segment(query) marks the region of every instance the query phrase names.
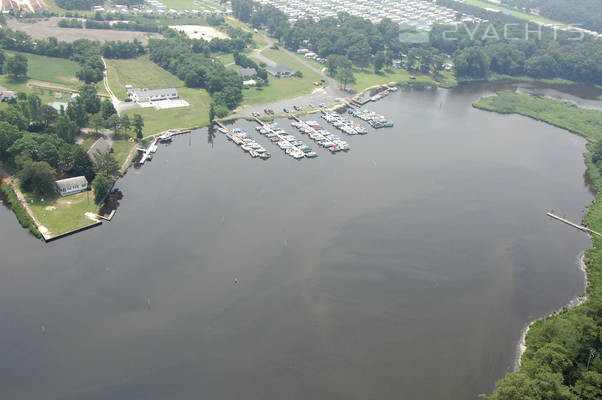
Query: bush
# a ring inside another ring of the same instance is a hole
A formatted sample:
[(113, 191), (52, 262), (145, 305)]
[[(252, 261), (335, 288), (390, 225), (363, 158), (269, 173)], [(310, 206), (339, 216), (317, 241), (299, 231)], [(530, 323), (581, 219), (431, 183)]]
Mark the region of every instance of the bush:
[(26, 211), (24, 207), (19, 200), (16, 195), (13, 189), (10, 185), (6, 184), (1, 184), (0, 189), (4, 195), (8, 204), (9, 204), (21, 226), (27, 229), (37, 238), (41, 238), (41, 235), (36, 226), (34, 222)]

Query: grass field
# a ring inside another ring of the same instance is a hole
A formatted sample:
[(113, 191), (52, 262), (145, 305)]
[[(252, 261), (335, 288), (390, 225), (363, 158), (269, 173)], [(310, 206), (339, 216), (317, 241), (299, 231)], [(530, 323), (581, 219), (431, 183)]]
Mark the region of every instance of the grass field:
[(52, 237), (58, 235), (90, 225), (94, 222), (84, 215), (87, 212), (97, 213), (97, 207), (94, 201), (94, 197), (93, 192), (89, 191), (65, 197), (60, 197), (53, 201), (48, 201), (42, 202), (38, 199), (27, 198), (29, 207), (32, 212), (40, 224), (47, 228)]
[(107, 74), (111, 90), (121, 101), (127, 97), (125, 85), (129, 84), (135, 87), (154, 89), (174, 87), (176, 88), (183, 87), (184, 83), (175, 76), (151, 61), (146, 57), (140, 57), (133, 59), (126, 59), (122, 60), (110, 59), (106, 59), (107, 67)]
[(286, 64), (294, 70), (300, 70), (303, 74), (303, 78), (294, 77), (284, 78), (276, 78), (269, 75), (269, 86), (260, 88), (253, 88), (243, 91), (243, 105), (254, 105), (274, 102), (280, 100), (288, 99), (311, 93), (316, 87), (312, 82), (322, 80), (322, 76), (311, 70), (302, 64), (295, 58), (281, 51), (272, 49), (266, 49), (261, 54), (278, 63)]
[[(27, 77), (31, 79), (45, 82), (54, 83), (75, 88), (82, 83), (76, 78), (75, 73), (80, 69), (79, 64), (69, 60), (61, 58), (49, 57), (25, 53), (20, 53), (28, 59), (28, 70)], [(6, 56), (12, 56), (17, 53), (10, 51), (6, 51)]]
[(143, 129), (144, 135), (154, 134), (168, 129), (177, 128), (197, 127), (208, 124), (208, 112), (211, 101), (209, 94), (204, 90), (185, 87), (185, 83), (169, 72), (163, 69), (145, 57), (140, 57), (135, 59), (123, 60), (107, 60), (108, 78), (111, 89), (118, 98), (122, 99), (126, 98), (125, 84), (130, 84), (136, 87), (154, 89), (172, 87), (177, 88), (180, 98), (186, 100), (191, 106), (170, 109), (158, 110), (151, 108), (142, 108), (123, 112), (131, 117), (135, 114), (139, 114), (143, 117), (145, 125)]
[(473, 105), (480, 109), (506, 114), (516, 113), (549, 123), (555, 126), (575, 132), (585, 137), (591, 141), (596, 141), (602, 139), (602, 112), (597, 110), (587, 109), (581, 108), (570, 102), (556, 100), (545, 97), (533, 96), (526, 94), (503, 92), (499, 92), (496, 96), (492, 96), (481, 99)]
[(495, 4), (480, 0), (465, 0), (465, 4), (476, 6), (482, 8), (487, 8), (499, 10), (504, 11), (510, 11), (514, 17), (525, 20), (530, 21), (534, 21), (539, 22), (543, 24), (552, 24), (565, 27), (568, 25), (557, 21), (550, 20), (546, 18), (526, 13), (521, 12), (514, 10)]
[(136, 143), (125, 140), (114, 140), (112, 145), (113, 155), (118, 162), (120, 166), (124, 163), (132, 147), (136, 145)]

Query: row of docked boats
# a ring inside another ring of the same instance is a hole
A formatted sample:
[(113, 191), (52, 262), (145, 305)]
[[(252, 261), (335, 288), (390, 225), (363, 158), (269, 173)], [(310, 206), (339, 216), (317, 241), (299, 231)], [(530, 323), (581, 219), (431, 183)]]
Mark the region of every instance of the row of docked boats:
[(285, 131), (280, 128), (276, 122), (264, 123), (256, 128), (260, 133), (270, 139), (270, 141), (274, 143), (288, 155), (295, 159), (310, 158), (314, 158), (318, 156), (311, 148), (296, 138), (292, 135), (288, 135)]
[(321, 117), (331, 124), (336, 128), (349, 135), (355, 135), (359, 134), (361, 135), (369, 133), (365, 128), (353, 122), (346, 119), (343, 115), (333, 112), (323, 112)]
[(266, 149), (253, 139), (250, 135), (238, 128), (236, 128), (230, 131), (226, 130), (225, 134), (228, 139), (232, 141), (236, 144), (240, 146), (242, 150), (248, 153), (252, 158), (269, 159), (271, 155)]
[(394, 123), (392, 121), (388, 121), (384, 116), (376, 113), (376, 112), (365, 109), (366, 110), (360, 110), (353, 107), (349, 107), (347, 111), (350, 115), (363, 120), (367, 122), (374, 128), (393, 127)]
[(322, 147), (328, 149), (332, 154), (340, 151), (347, 151), (351, 149), (350, 145), (345, 141), (341, 139), (338, 135), (333, 134), (322, 128), (317, 121), (305, 121), (299, 119), (291, 123), (292, 126), (298, 129), (301, 133), (306, 134), (316, 143)]

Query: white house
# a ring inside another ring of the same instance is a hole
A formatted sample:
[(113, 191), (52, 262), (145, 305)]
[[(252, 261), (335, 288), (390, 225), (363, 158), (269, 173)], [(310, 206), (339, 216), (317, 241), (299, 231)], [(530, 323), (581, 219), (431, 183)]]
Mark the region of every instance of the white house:
[(77, 177), (69, 178), (61, 180), (56, 181), (57, 190), (61, 196), (66, 196), (78, 193), (85, 191), (88, 187), (88, 183), (87, 179), (83, 176), (79, 176)]
[(130, 89), (126, 89), (127, 92), (135, 102), (150, 102), (155, 101), (177, 99), (179, 94), (175, 88), (159, 89), (135, 88)]

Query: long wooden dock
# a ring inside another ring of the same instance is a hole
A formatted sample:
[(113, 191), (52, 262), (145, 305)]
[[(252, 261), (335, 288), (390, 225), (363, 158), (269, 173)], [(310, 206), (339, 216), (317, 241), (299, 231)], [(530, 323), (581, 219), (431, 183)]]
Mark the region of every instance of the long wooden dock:
[(602, 236), (602, 234), (599, 233), (589, 228), (570, 221), (551, 212), (547, 212), (547, 215), (552, 218), (562, 222), (568, 225), (585, 232), (595, 234), (599, 236)]

